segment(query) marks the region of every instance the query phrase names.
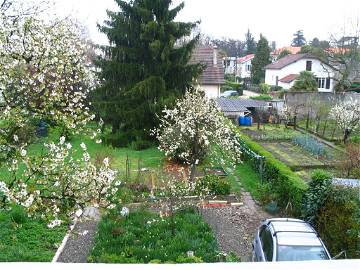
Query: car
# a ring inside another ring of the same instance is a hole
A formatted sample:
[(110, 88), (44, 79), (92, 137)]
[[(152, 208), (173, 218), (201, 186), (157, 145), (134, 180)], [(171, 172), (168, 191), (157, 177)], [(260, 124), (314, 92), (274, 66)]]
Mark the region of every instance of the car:
[(220, 97), (224, 97), (227, 98), (225, 97), (237, 96), (238, 94), (239, 93), (235, 90), (227, 90), (220, 94)]
[(292, 261), (315, 260), (330, 260), (331, 258), (329, 252), (317, 233), (310, 224), (300, 219), (284, 218), (275, 218), (271, 219), (267, 219), (261, 223), (256, 233), (256, 235), (252, 245), (253, 248), (252, 261)]

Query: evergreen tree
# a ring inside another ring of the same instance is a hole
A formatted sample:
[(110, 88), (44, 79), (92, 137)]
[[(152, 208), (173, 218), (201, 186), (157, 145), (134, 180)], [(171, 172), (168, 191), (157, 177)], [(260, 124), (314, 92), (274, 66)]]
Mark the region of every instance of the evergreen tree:
[(257, 45), (256, 52), (256, 54), (252, 62), (251, 77), (252, 82), (256, 84), (258, 84), (265, 80), (265, 66), (271, 63), (270, 58), (270, 48), (267, 39), (262, 35), (260, 35), (260, 39)]
[(277, 60), (278, 60), (292, 53), (288, 50), (286, 49), (284, 50), (282, 50), (277, 58)]
[(293, 37), (292, 43), (291, 45), (293, 46), (300, 47), (306, 44), (306, 40), (303, 33), (303, 30), (298, 30), (294, 35), (293, 33), (294, 39)]
[(249, 29), (245, 35), (245, 43), (246, 51), (246, 55), (250, 54), (254, 54), (256, 51), (256, 46), (257, 46), (254, 38), (251, 33)]
[(192, 51), (198, 40), (199, 36), (185, 42), (178, 42), (186, 40), (197, 23), (174, 22), (174, 20), (179, 11), (183, 9), (184, 2), (170, 10), (172, 0), (139, 0), (127, 1), (115, 0), (120, 8), (119, 12), (107, 11), (109, 18), (103, 25), (98, 25), (101, 32), (107, 35), (110, 45), (103, 47), (104, 55), (96, 64), (101, 69), (100, 76), (102, 84), (93, 94), (93, 103), (95, 108), (106, 123), (112, 125), (112, 132), (108, 137), (108, 142), (121, 146), (126, 145), (133, 141), (151, 141), (149, 131), (157, 125), (156, 115), (167, 105), (172, 105), (176, 98), (181, 97), (191, 86), (193, 79), (201, 73), (201, 65), (188, 65)]

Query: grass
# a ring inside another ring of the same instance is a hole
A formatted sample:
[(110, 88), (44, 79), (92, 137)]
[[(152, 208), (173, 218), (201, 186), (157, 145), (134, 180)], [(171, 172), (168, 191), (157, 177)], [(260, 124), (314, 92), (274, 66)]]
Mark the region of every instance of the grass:
[(271, 141), (284, 140), (292, 140), (293, 137), (297, 136), (302, 134), (302, 133), (289, 127), (290, 128), (286, 128), (282, 125), (268, 124), (263, 124), (261, 125), (259, 130), (257, 129), (257, 125), (253, 123), (253, 126), (249, 127), (240, 127), (242, 132), (246, 134), (252, 138), (252, 139), (259, 140)]
[[(194, 210), (178, 211), (174, 216), (174, 224), (169, 217), (161, 218), (157, 214), (143, 210), (138, 210), (132, 213), (126, 218), (116, 215), (110, 215), (103, 218), (99, 225), (94, 247), (88, 259), (89, 262), (108, 263), (120, 263), (179, 262), (200, 262), (200, 259), (205, 262), (213, 262), (217, 261), (217, 242), (210, 228)], [(187, 251), (193, 251), (196, 258), (192, 259), (187, 257)], [(174, 234), (172, 234), (172, 228), (174, 228)]]
[(240, 182), (246, 191), (250, 192), (253, 198), (257, 199), (258, 201), (260, 198), (260, 193), (261, 179), (260, 177), (248, 163), (244, 162), (244, 163), (237, 165), (236, 170), (235, 168), (234, 176), (240, 181), (236, 182), (239, 186), (239, 182)]
[(47, 224), (45, 222), (38, 220), (32, 220), (24, 216), (22, 217), (15, 213), (10, 212), (0, 212), (0, 262), (47, 262), (51, 261), (66, 232), (66, 226), (62, 226), (51, 229), (47, 228)]

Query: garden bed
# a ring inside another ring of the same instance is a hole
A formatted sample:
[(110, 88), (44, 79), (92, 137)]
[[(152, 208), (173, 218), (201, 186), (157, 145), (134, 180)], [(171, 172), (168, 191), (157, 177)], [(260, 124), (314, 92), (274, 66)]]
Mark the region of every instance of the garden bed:
[[(175, 262), (179, 263), (192, 262), (214, 262), (218, 261), (218, 247), (215, 237), (210, 228), (202, 219), (200, 215), (194, 210), (188, 210), (179, 212), (174, 215), (174, 224), (169, 217), (160, 218), (158, 214), (142, 210), (129, 213), (131, 214), (126, 218), (115, 214), (104, 217), (100, 223), (99, 228), (94, 247), (88, 259), (89, 262), (110, 263), (156, 263)], [(187, 257), (187, 251), (193, 251), (194, 257)]]
[(266, 124), (262, 124), (258, 130), (256, 126), (254, 126), (245, 128), (241, 128), (241, 132), (247, 135), (253, 139), (253, 140), (260, 141), (290, 141), (294, 137), (301, 134), (302, 133), (298, 131), (291, 128), (286, 128), (282, 125)]

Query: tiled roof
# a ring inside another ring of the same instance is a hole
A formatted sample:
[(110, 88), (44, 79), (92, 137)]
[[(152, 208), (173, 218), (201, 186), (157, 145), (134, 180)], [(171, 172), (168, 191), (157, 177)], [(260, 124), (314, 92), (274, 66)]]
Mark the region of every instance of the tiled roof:
[(263, 101), (249, 99), (233, 98), (218, 98), (216, 101), (222, 112), (249, 112), (248, 108), (259, 107), (266, 107), (267, 103)]
[(199, 46), (194, 49), (192, 56), (190, 60), (190, 64), (196, 64), (200, 63), (206, 66), (203, 72), (199, 78), (199, 84), (204, 85), (221, 85), (225, 83), (224, 76), (224, 72), (225, 74), (224, 68), (222, 64), (222, 60), (217, 53), (217, 63), (215, 66), (213, 61), (214, 53), (214, 48), (205, 46)]
[(290, 83), (298, 78), (299, 75), (297, 74), (290, 74), (280, 79), (279, 81), (285, 83)]
[(296, 54), (300, 52), (301, 51), (301, 47), (297, 47), (289, 46), (287, 47), (279, 48), (273, 51), (272, 54), (273, 55), (279, 55), (282, 51), (286, 50), (290, 52), (290, 54)]
[(318, 58), (310, 54), (289, 54), (291, 55), (287, 55), (280, 59), (270, 64), (265, 67), (267, 69), (281, 69), (286, 66), (291, 64), (297, 61), (305, 58), (314, 59), (318, 59)]
[(255, 57), (255, 54), (251, 54), (247, 55), (238, 59), (238, 63), (242, 63), (252, 59)]

